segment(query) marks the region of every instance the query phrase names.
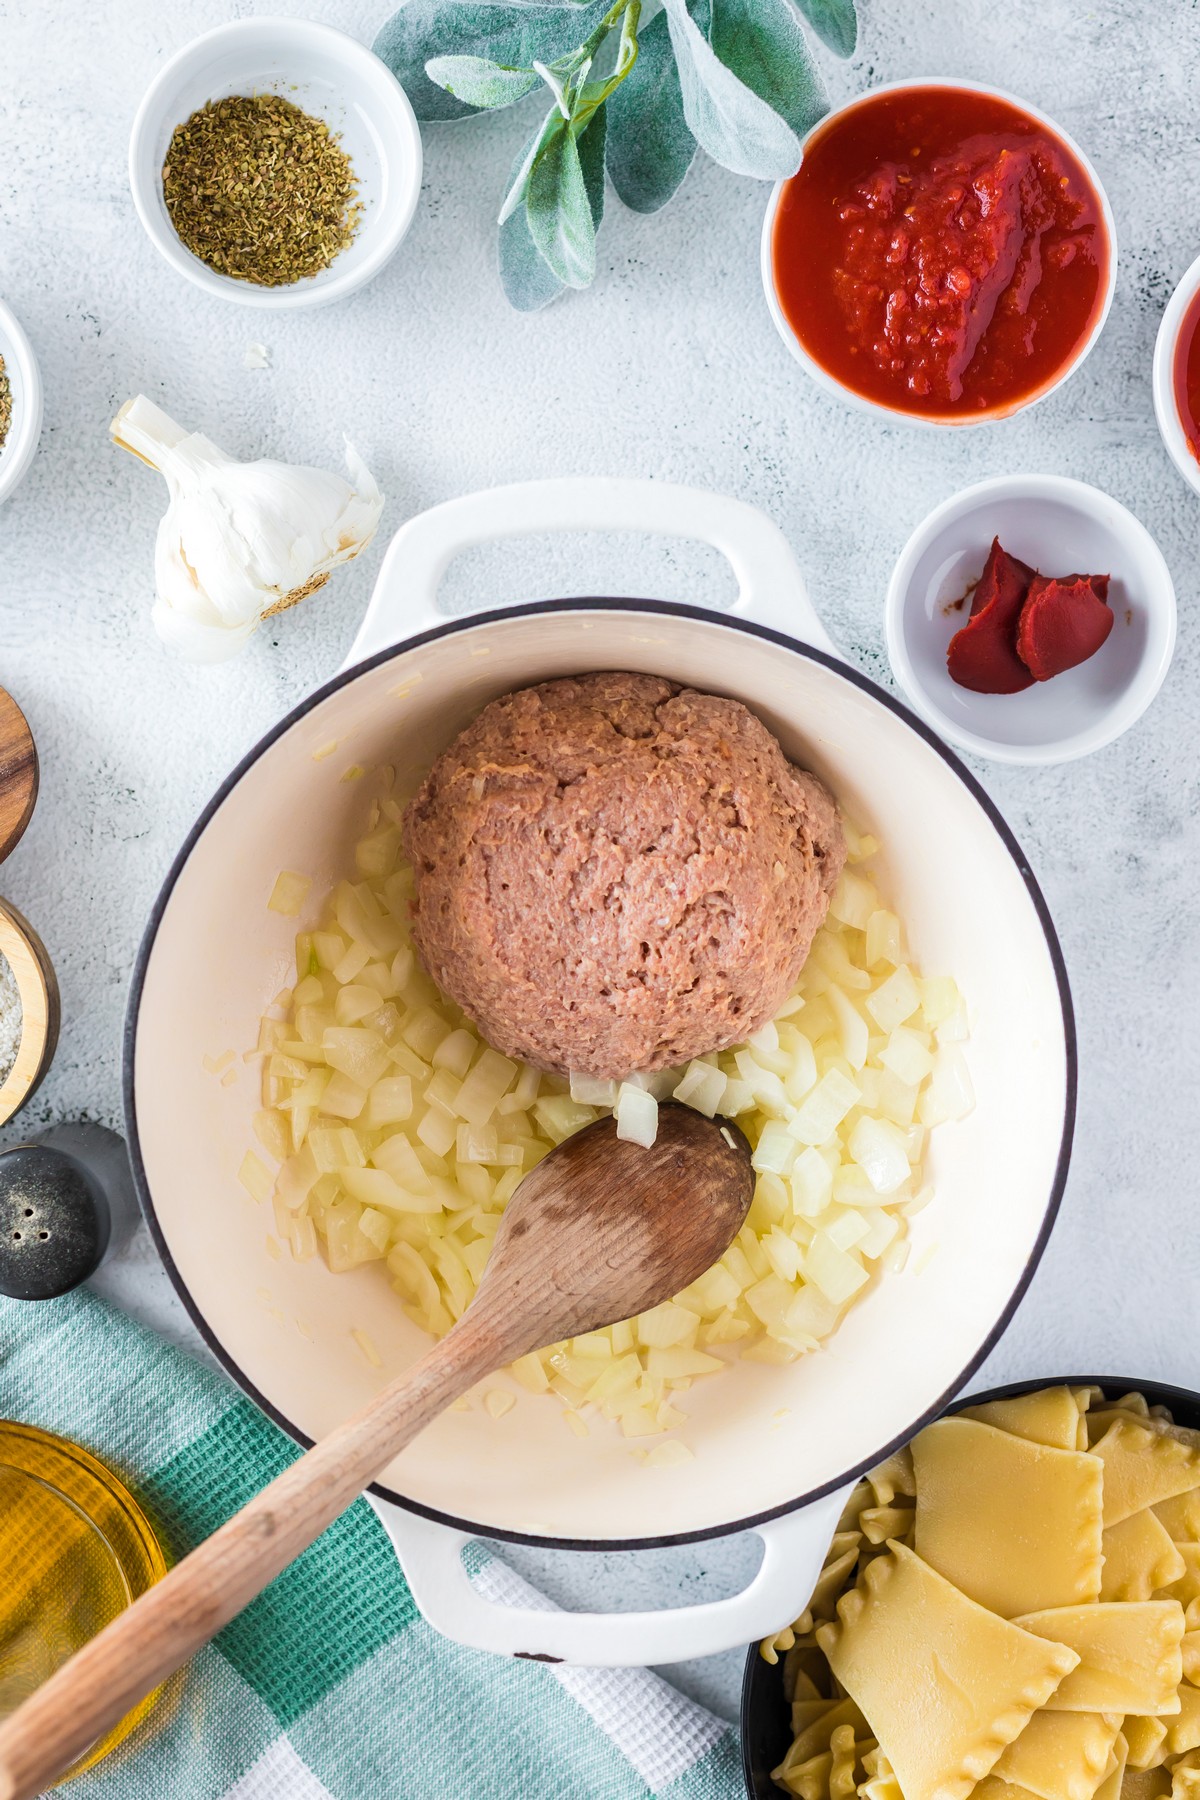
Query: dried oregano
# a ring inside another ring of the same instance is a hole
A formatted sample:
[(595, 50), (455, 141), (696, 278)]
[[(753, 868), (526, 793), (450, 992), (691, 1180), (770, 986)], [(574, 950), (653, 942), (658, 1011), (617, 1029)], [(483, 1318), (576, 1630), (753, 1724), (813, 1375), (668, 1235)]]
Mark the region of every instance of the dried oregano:
[(267, 93), (251, 96), (232, 96), (211, 102), (174, 130), (163, 168), (163, 195), (172, 223), (185, 247), (217, 273), (266, 286), (286, 285), (321, 272), (350, 243), (362, 214), (353, 167), (339, 139), (326, 124), (277, 94)]

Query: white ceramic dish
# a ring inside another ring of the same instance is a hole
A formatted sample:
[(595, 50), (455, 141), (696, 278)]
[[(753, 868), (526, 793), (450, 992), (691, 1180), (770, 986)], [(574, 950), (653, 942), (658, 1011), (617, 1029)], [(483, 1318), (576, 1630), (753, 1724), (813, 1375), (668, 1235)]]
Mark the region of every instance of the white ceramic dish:
[(1200, 462), (1189, 446), (1184, 425), (1180, 417), (1175, 395), (1174, 368), (1179, 336), (1187, 312), (1200, 289), (1200, 257), (1197, 257), (1180, 279), (1164, 312), (1156, 339), (1153, 363), (1153, 398), (1158, 426), (1164, 444), (1181, 475), (1194, 490), (1200, 493)]
[(1043, 387), (1013, 403), (980, 414), (936, 416), (907, 411), (878, 402), (846, 386), (807, 351), (790, 325), (779, 299), (774, 282), (772, 244), (776, 216), (787, 182), (777, 182), (768, 201), (760, 245), (760, 265), (765, 297), (773, 321), (787, 347), (816, 384), (856, 408), (894, 422), (900, 421), (926, 427), (960, 429), (994, 423), (1014, 416), (1052, 394), (1081, 366), (1103, 330), (1115, 289), (1117, 266), (1116, 223), (1104, 188), (1092, 163), (1075, 140), (1042, 110), (1004, 90), (983, 83), (939, 76), (909, 78), (876, 86), (827, 115), (805, 136), (803, 153), (835, 122), (882, 94), (920, 88), (944, 88), (975, 93), (1005, 102), (1035, 119), (1063, 143), (1078, 160), (1099, 199), (1109, 244), (1108, 276), (1103, 302), (1089, 335), (1077, 349), (1072, 359)]
[[(896, 679), (915, 710), (944, 737), (963, 748), (997, 760), (1023, 764), (1051, 764), (1075, 759), (1109, 744), (1137, 721), (1157, 694), (1172, 657), (1177, 629), (1173, 582), (1160, 550), (1143, 525), (1113, 498), (1084, 483), (1055, 475), (993, 478), (962, 491), (931, 512), (906, 543), (889, 582), (885, 615), (888, 652)], [(1014, 695), (984, 695), (961, 687), (949, 677), (945, 659), (950, 640), (970, 616), (969, 602), (956, 606), (980, 574), (995, 535), (1006, 550), (1047, 574), (1110, 573), (1109, 601), (1116, 620), (1106, 642), (1087, 663)]]
[(11, 390), (12, 412), (10, 427), (0, 450), (0, 505), (10, 497), (26, 474), (36, 452), (42, 424), (43, 396), (39, 367), (26, 334), (10, 309), (0, 300), (0, 350)]
[[(262, 18), (236, 21), (204, 34), (175, 55), (156, 75), (135, 117), (129, 152), (130, 183), (137, 212), (153, 244), (174, 268), (208, 293), (254, 308), (284, 310), (325, 304), (354, 292), (377, 275), (397, 250), (412, 221), (421, 190), (422, 154), (420, 131), (407, 96), (387, 67), (363, 44), (327, 26), (302, 20)], [(185, 248), (172, 226), (163, 197), (161, 171), (173, 130), (208, 102), (234, 94), (269, 92), (277, 93), (328, 124), (339, 135), (355, 169), (364, 213), (351, 244), (321, 273), (286, 287), (268, 288), (217, 274)]]
[[(935, 1199), (915, 1218), (910, 1263), (869, 1290), (824, 1350), (784, 1368), (743, 1361), (687, 1393), (689, 1463), (650, 1470), (632, 1457), (629, 1442), (598, 1418), (584, 1440), (567, 1431), (558, 1404), (509, 1383), (516, 1405), (498, 1422), (479, 1405), (443, 1415), (385, 1471), (373, 1493), (419, 1604), (437, 1628), (477, 1647), (591, 1664), (659, 1663), (725, 1649), (783, 1625), (806, 1600), (850, 1479), (941, 1409), (994, 1343), (1033, 1273), (1064, 1185), (1076, 1093), (1070, 994), (1053, 929), (1025, 858), (983, 790), (928, 729), (832, 651), (782, 533), (746, 504), (659, 482), (562, 480), (503, 488), (441, 506), (407, 524), (394, 539), (347, 667), (279, 724), (225, 781), (179, 854), (148, 926), (132, 985), (124, 1058), (128, 1135), (142, 1199), (163, 1259), (200, 1330), (237, 1381), (296, 1438), (319, 1436), (425, 1348), (377, 1264), (334, 1277), (320, 1261), (271, 1260), (269, 1211), (249, 1204), (237, 1178), (260, 1097), (256, 1064), (226, 1088), (203, 1070), (202, 1057), (254, 1044), (261, 1012), (292, 974), (294, 931), (316, 917), (326, 885), (345, 871), (365, 803), (345, 767), (392, 762), (406, 787), (489, 698), (547, 677), (625, 667), (742, 698), (779, 736), (787, 753), (824, 777), (852, 816), (886, 842), (883, 878), (923, 968), (954, 973), (969, 999), (975, 1112), (933, 1134), (928, 1168)], [(551, 531), (619, 530), (700, 539), (728, 557), (740, 592), (730, 615), (650, 601), (558, 600), (448, 620), (437, 608), (438, 587), (452, 557), (480, 542)], [(752, 1527), (766, 1540), (764, 1564), (742, 1595), (662, 1614), (549, 1614), (489, 1606), (466, 1579), (459, 1553), (468, 1536), (486, 1534), (574, 1549), (613, 1549), (698, 1540)], [(310, 916), (286, 921), (265, 906), (279, 870), (313, 874)], [(384, 1367), (372, 1370), (349, 1334), (357, 1325), (378, 1345)]]

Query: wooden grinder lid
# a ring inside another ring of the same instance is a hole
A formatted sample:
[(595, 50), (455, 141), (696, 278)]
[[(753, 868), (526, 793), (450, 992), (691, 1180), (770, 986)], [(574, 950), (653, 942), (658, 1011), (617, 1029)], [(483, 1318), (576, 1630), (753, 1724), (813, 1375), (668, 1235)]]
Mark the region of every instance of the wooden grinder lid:
[[(31, 1097), (49, 1066), (57, 1042), (60, 1012), (58, 987), (50, 959), (36, 931), (17, 910), (0, 899), (0, 948), (12, 971), (22, 1002), (22, 1028), (16, 1059), (0, 1084), (0, 1124), (4, 1123)], [(38, 790), (38, 761), (33, 736), (21, 709), (7, 692), (0, 687), (0, 862), (4, 861), (22, 837), (34, 809)]]
[(32, 733), (20, 708), (5, 689), (0, 688), (0, 863), (9, 855), (21, 838), (32, 815), (37, 796), (39, 775), (37, 753)]

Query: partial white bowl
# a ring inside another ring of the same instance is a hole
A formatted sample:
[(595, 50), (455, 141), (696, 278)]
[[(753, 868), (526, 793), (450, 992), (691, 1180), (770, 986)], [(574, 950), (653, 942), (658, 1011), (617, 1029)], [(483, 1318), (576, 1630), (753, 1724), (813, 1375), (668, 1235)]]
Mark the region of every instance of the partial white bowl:
[(1200, 493), (1200, 462), (1189, 446), (1184, 426), (1177, 407), (1174, 384), (1174, 364), (1179, 335), (1187, 312), (1200, 287), (1200, 257), (1197, 257), (1182, 276), (1163, 314), (1156, 340), (1153, 364), (1153, 394), (1156, 417), (1163, 442), (1177, 468), (1189, 485)]
[(914, 77), (878, 85), (824, 116), (803, 140), (803, 153), (838, 119), (885, 93), (920, 88), (945, 88), (976, 93), (1005, 102), (1032, 117), (1063, 143), (1080, 163), (1099, 200), (1109, 243), (1109, 268), (1104, 300), (1091, 331), (1059, 373), (1040, 389), (1005, 407), (965, 416), (921, 414), (882, 404), (846, 386), (811, 356), (795, 334), (780, 303), (774, 284), (772, 243), (775, 219), (787, 181), (777, 182), (768, 201), (760, 245), (760, 268), (768, 309), (784, 343), (817, 385), (858, 409), (888, 420), (939, 429), (961, 429), (991, 424), (1017, 415), (1055, 392), (1081, 365), (1104, 329), (1115, 289), (1117, 266), (1117, 236), (1114, 216), (1105, 190), (1092, 163), (1074, 138), (1039, 108), (1001, 88), (974, 81), (941, 76)]
[[(1086, 483), (1058, 476), (1024, 475), (990, 479), (960, 492), (931, 512), (906, 543), (890, 579), (885, 612), (888, 651), (895, 677), (915, 710), (949, 742), (992, 759), (1017, 764), (1052, 764), (1075, 759), (1109, 744), (1135, 723), (1158, 693), (1174, 651), (1177, 607), (1172, 579), (1162, 554), (1144, 526), (1115, 499)], [(985, 695), (964, 688), (952, 681), (945, 661), (950, 640), (971, 615), (962, 599), (981, 572), (994, 536), (1007, 551), (1047, 574), (1108, 573), (1115, 624), (1104, 646), (1084, 664), (1014, 695)]]
[[(304, 20), (261, 18), (233, 22), (199, 37), (174, 56), (156, 76), (138, 109), (129, 146), (130, 181), (136, 210), (152, 242), (173, 268), (210, 294), (258, 309), (291, 310), (325, 304), (344, 297), (374, 278), (396, 252), (412, 221), (421, 190), (422, 150), (419, 128), (406, 94), (386, 66), (360, 42), (326, 26)], [(325, 271), (286, 287), (270, 288), (218, 274), (187, 250), (174, 230), (163, 197), (161, 171), (174, 129), (209, 102), (236, 94), (250, 95), (275, 92), (326, 123), (339, 135), (354, 167), (364, 212), (352, 242)]]
[(11, 389), (12, 413), (10, 426), (0, 451), (0, 505), (9, 498), (24, 477), (35, 455), (42, 425), (43, 395), (39, 368), (28, 338), (11, 310), (0, 300), (0, 352)]

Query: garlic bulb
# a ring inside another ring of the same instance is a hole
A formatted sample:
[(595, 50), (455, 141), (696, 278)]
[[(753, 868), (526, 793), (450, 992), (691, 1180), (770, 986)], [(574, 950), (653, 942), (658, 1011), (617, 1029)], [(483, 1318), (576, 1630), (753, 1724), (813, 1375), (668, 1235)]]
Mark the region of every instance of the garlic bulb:
[(349, 480), (324, 471), (271, 461), (235, 462), (200, 433), (188, 433), (143, 395), (126, 402), (109, 428), (114, 440), (161, 472), (171, 495), (156, 538), (154, 624), (162, 640), (193, 662), (217, 662), (237, 654), (264, 617), (288, 608), (323, 585), (336, 565), (351, 559), (372, 540), (382, 511), (383, 495), (347, 439), (345, 453)]

